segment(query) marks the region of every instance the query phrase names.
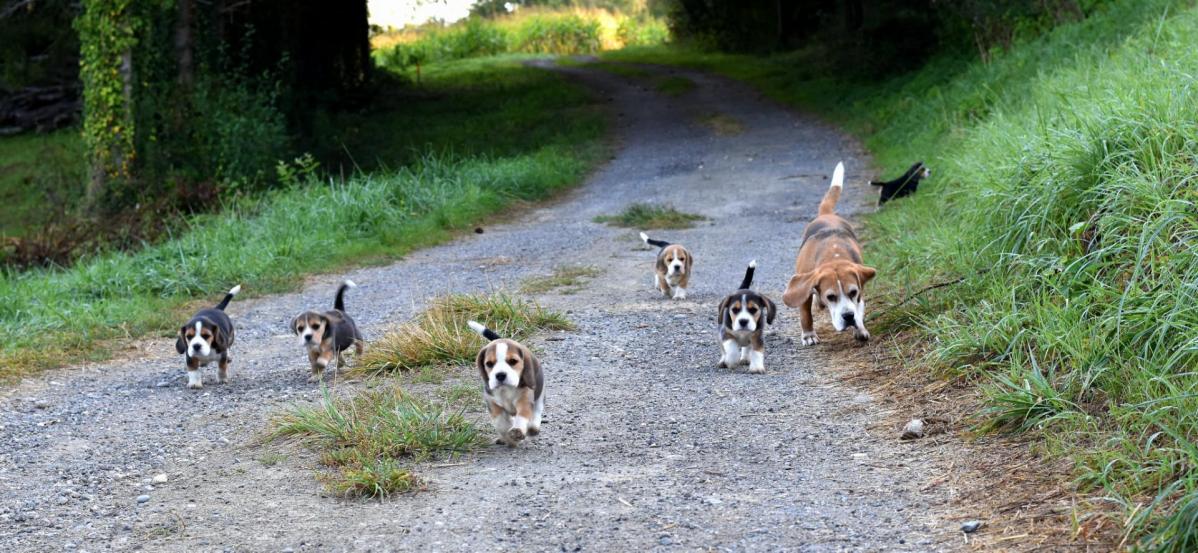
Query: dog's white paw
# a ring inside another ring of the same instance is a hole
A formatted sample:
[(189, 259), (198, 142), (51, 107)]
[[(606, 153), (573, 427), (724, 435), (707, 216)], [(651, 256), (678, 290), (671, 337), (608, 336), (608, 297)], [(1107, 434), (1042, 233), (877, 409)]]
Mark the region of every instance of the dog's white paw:
[(859, 341), (868, 341), (870, 338), (870, 334), (866, 329), (862, 328), (855, 328), (854, 335), (855, 339)]
[(751, 366), (748, 370), (749, 373), (754, 374), (764, 374), (765, 370), (764, 366), (760, 366), (754, 367)]
[(204, 387), (203, 386), (202, 382), (190, 382), (187, 384), (187, 388), (192, 389), (201, 389)]
[(522, 429), (518, 428), (511, 428), (507, 434), (507, 438), (510, 444), (513, 445), (525, 439), (525, 433)]
[(809, 346), (817, 344), (821, 341), (820, 340), (815, 332), (811, 331), (812, 332), (803, 332), (802, 335), (801, 341), (804, 346)]

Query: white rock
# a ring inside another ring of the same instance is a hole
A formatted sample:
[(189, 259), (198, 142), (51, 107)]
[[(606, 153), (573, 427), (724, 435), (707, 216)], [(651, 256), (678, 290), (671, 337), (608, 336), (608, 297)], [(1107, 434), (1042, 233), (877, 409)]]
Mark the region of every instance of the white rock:
[(154, 484), (163, 484), (168, 481), (168, 477), (166, 473), (162, 473), (154, 476), (151, 481)]
[(908, 440), (920, 438), (924, 436), (924, 422), (920, 419), (912, 419), (904, 428), (901, 438), (903, 440)]

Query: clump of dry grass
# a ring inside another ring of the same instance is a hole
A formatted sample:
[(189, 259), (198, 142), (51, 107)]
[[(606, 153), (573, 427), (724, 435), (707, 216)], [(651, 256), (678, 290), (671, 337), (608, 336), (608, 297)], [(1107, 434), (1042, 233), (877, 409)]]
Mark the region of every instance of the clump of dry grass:
[(503, 293), (485, 295), (456, 294), (439, 297), (431, 301), (428, 309), (413, 320), (402, 324), (370, 344), (355, 370), (373, 375), (470, 362), (485, 343), (481, 337), (467, 326), (466, 322), (473, 319), (482, 322), (502, 336), (522, 341), (539, 330), (570, 330), (574, 327), (562, 314), (546, 310), (534, 302), (515, 298)]
[(559, 289), (561, 294), (571, 294), (580, 290), (584, 280), (596, 276), (601, 272), (598, 268), (591, 266), (560, 266), (555, 268), (552, 275), (531, 277), (523, 282), (521, 286), (521, 291), (526, 294), (539, 294)]

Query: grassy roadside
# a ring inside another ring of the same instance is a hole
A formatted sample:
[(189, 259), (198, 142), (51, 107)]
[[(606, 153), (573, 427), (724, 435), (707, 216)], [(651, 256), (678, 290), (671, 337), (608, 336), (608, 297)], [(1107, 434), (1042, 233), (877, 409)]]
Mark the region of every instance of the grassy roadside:
[[(1198, 464), (1198, 311), (1194, 309), (1198, 268), (1198, 96), (1193, 83), (1198, 70), (1198, 12), (1189, 1), (1114, 1), (1096, 8), (1089, 18), (1022, 42), (983, 65), (968, 56), (941, 56), (914, 73), (883, 81), (849, 82), (813, 50), (763, 59), (672, 50), (636, 50), (605, 55), (608, 60), (680, 64), (714, 71), (751, 83), (773, 98), (825, 114), (862, 137), (887, 175), (899, 173), (914, 160), (924, 159), (936, 172), (915, 197), (890, 204), (869, 220), (870, 261), (878, 265), (890, 296), (876, 304), (878, 332), (919, 332), (927, 345), (919, 364), (944, 376), (974, 382), (986, 399), (976, 421), (981, 429), (1021, 432), (1034, 437), (1048, 455), (1073, 460), (1077, 487), (1118, 511), (1110, 522), (1128, 537), (1124, 545), (1150, 551), (1191, 551), (1198, 548), (1198, 479), (1190, 468)], [(928, 291), (896, 309), (885, 306), (933, 284), (962, 281)]]
[[(236, 201), (217, 214), (194, 217), (180, 234), (133, 253), (112, 253), (82, 260), (70, 268), (25, 271), (0, 275), (0, 380), (18, 377), (39, 369), (110, 356), (122, 338), (172, 333), (180, 316), (198, 302), (207, 304), (236, 282), (252, 295), (293, 289), (302, 274), (392, 258), (414, 249), (442, 241), (481, 217), (519, 201), (535, 201), (578, 182), (601, 157), (604, 122), (589, 92), (555, 74), (522, 66), (518, 57), (456, 62), (429, 68), (419, 94), (407, 96), (408, 108), (403, 125), (390, 130), (400, 134), (413, 129), (415, 153), (378, 152), (378, 159), (413, 160), (402, 167), (326, 182), (310, 180), (265, 195)], [(486, 137), (486, 146), (463, 140), (465, 136)]]

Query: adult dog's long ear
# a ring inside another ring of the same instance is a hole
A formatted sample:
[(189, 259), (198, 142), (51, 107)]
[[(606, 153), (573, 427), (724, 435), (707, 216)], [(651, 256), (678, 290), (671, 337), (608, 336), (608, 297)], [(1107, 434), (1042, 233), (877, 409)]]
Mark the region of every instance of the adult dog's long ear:
[(772, 325), (774, 323), (777, 309), (775, 304), (768, 298), (764, 296), (761, 296), (765, 304), (766, 316), (767, 323)]
[(866, 266), (860, 265), (856, 268), (861, 284), (863, 285), (876, 276), (876, 269)]
[(783, 303), (789, 307), (798, 307), (810, 299), (818, 281), (819, 273), (814, 270), (805, 273), (792, 276), (782, 296)]
[(186, 343), (184, 339), (184, 334), (186, 326), (180, 328), (176, 342), (176, 349), (179, 354), (184, 354), (187, 350)]

